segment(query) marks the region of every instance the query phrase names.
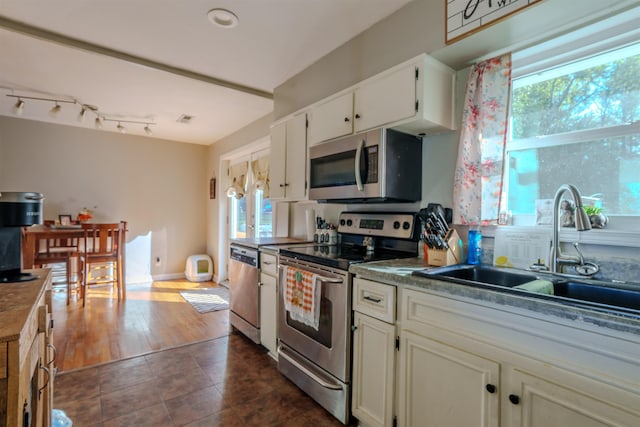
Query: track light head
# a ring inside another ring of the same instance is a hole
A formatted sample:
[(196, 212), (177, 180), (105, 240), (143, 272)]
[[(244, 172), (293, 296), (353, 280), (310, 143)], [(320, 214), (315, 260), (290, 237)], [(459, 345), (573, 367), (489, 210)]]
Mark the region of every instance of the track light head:
[(59, 102), (55, 102), (54, 108), (53, 106), (49, 112), (49, 115), (54, 118), (57, 117), (58, 114), (61, 110), (61, 106), (57, 103)]
[(18, 98), (18, 100), (14, 106), (13, 109), (14, 114), (18, 115), (19, 116), (23, 114), (24, 108), (24, 102), (22, 99)]
[(144, 130), (146, 134), (146, 135), (151, 136), (153, 135), (153, 131), (152, 130), (149, 126), (149, 124), (147, 124), (144, 128)]
[(126, 128), (123, 126), (122, 126), (120, 122), (118, 122), (117, 129), (119, 132), (123, 134), (126, 133)]
[(77, 119), (79, 120), (77, 121), (81, 123), (83, 122), (86, 115), (87, 109), (83, 105), (79, 113)]
[(103, 123), (101, 118), (99, 117), (101, 116), (96, 116), (95, 123), (95, 128), (98, 129), (102, 129), (103, 127)]

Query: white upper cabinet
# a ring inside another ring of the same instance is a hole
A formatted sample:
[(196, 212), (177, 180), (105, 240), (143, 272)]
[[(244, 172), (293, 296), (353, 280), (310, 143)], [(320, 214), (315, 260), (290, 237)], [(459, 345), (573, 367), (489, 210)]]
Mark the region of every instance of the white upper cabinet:
[(416, 114), (416, 67), (413, 63), (398, 70), (369, 81), (356, 89), (354, 96), (354, 124), (356, 133), (412, 117)]
[(348, 135), (353, 132), (353, 92), (348, 92), (312, 108), (308, 113), (309, 128), (308, 129), (308, 139), (309, 145), (313, 145), (325, 141), (342, 136)]
[(306, 114), (299, 114), (285, 121), (274, 125), (271, 129), (271, 136), (270, 187), (270, 200), (301, 200), (307, 197), (306, 172), (307, 155), (306, 134)]
[(454, 105), (455, 71), (424, 54), (361, 82), (346, 90), (319, 102), (308, 109), (309, 126), (308, 131), (308, 141), (310, 146), (335, 138), (383, 126), (396, 128), (411, 134), (433, 134), (455, 129), (454, 118)]

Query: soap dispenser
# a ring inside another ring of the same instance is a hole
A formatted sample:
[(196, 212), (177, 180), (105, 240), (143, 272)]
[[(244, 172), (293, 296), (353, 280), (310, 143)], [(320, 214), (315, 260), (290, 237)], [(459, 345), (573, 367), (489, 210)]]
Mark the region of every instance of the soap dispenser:
[(475, 221), (470, 224), (468, 234), (468, 254), (467, 263), (472, 265), (476, 265), (481, 263), (482, 251), (482, 236), (479, 221), (475, 222)]

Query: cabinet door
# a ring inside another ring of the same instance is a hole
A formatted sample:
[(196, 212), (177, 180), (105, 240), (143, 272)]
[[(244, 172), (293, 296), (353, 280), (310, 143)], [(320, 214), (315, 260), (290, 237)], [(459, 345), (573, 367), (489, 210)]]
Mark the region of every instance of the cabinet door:
[(263, 346), (268, 349), (271, 356), (276, 358), (277, 342), (276, 322), (277, 304), (277, 286), (275, 277), (262, 273), (260, 276), (260, 341)]
[(587, 394), (587, 390), (594, 386), (581, 387), (580, 391), (572, 389), (521, 371), (515, 368), (511, 373), (509, 385), (505, 387), (502, 397), (508, 419), (505, 425), (516, 427), (562, 427), (577, 426), (581, 427), (634, 426), (640, 426), (640, 417), (637, 406), (638, 398), (636, 394), (625, 400), (636, 403), (630, 410), (625, 410), (620, 404), (614, 404)]
[(394, 376), (395, 358), (395, 326), (359, 313), (355, 311), (354, 322), (356, 328), (354, 332), (353, 373), (353, 386), (352, 409), (354, 416), (368, 426), (393, 426), (393, 418)]
[(291, 200), (300, 200), (306, 198), (306, 164), (307, 159), (306, 130), (306, 114), (301, 114), (292, 118), (286, 122), (286, 141), (285, 192), (286, 199)]
[(270, 200), (280, 200), (285, 198), (285, 176), (286, 154), (286, 123), (279, 123), (271, 128), (270, 161), (269, 179), (270, 181)]
[(497, 427), (499, 423), (499, 363), (433, 340), (402, 330), (400, 344), (399, 395), (398, 424), (402, 426), (425, 427)]
[(353, 130), (353, 92), (350, 92), (312, 108), (308, 115), (309, 124), (308, 135), (309, 146), (325, 141), (342, 136), (351, 134)]
[(415, 65), (410, 65), (387, 75), (383, 76), (363, 85), (355, 91), (354, 102), (355, 131), (357, 132), (377, 127), (414, 116), (416, 112), (416, 88)]

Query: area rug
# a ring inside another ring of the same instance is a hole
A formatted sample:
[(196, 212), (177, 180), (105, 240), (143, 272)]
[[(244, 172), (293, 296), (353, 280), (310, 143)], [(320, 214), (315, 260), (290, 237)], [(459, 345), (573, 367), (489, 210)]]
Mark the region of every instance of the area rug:
[(224, 287), (217, 287), (215, 288), (211, 288), (193, 289), (180, 292), (181, 296), (189, 303), (200, 313), (205, 313), (214, 311), (225, 310), (229, 308), (229, 290)]

